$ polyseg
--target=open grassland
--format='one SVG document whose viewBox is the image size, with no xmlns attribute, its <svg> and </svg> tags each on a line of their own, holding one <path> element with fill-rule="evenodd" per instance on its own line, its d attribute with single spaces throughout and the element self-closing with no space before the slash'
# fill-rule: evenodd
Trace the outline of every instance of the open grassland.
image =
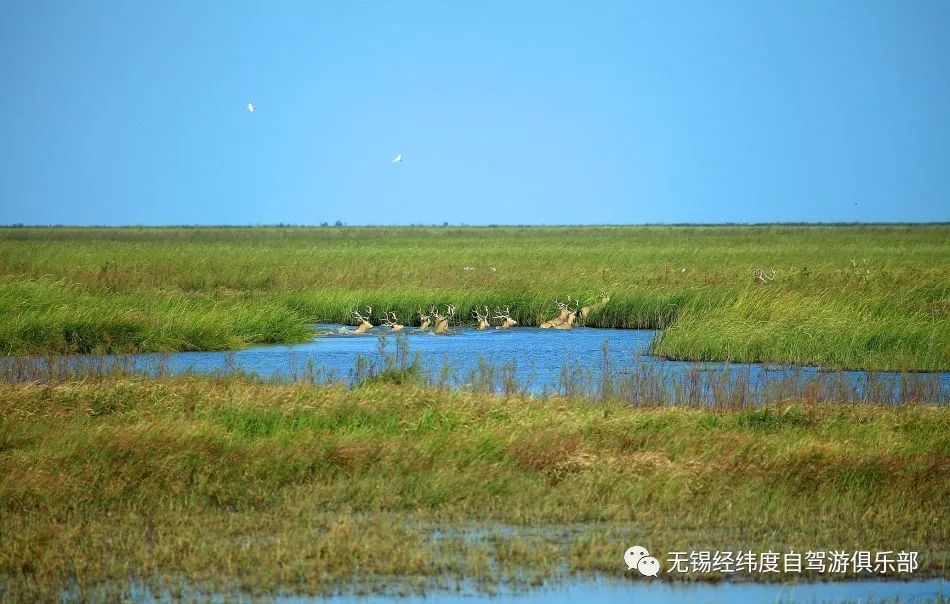
<svg viewBox="0 0 950 604">
<path fill-rule="evenodd" d="M 595 574 L 625 581 L 620 554 L 632 543 L 646 544 L 663 561 L 669 551 L 696 549 L 774 551 L 894 549 L 920 551 L 921 575 L 947 576 L 950 559 L 950 411 L 947 407 L 791 404 L 737 412 L 635 407 L 562 399 L 543 400 L 434 390 L 376 380 L 358 387 L 285 385 L 229 378 L 103 376 L 72 382 L 0 384 L 0 600 L 56 600 L 63 589 L 75 597 L 116 598 L 133 583 L 176 590 L 322 593 L 339 587 L 362 589 L 452 587 L 460 580 L 491 590 L 500 580 L 523 585 L 570 575 Z"/>
<path fill-rule="evenodd" d="M 682 359 L 793 362 L 838 368 L 950 370 L 950 226 L 893 226 L 831 226 L 526 228 L 324 228 L 0 229 L 0 353 L 30 353 L 228 349 L 252 343 L 300 341 L 309 338 L 311 321 L 345 322 L 357 306 L 396 311 L 404 322 L 431 304 L 455 304 L 467 322 L 475 305 L 509 306 L 521 325 L 536 325 L 555 314 L 553 301 L 571 296 L 587 301 L 606 290 L 611 301 L 588 317 L 591 326 L 666 328 L 653 350 L 657 354 Z M 756 268 L 774 269 L 775 280 L 764 284 L 753 279 Z"/>
</svg>

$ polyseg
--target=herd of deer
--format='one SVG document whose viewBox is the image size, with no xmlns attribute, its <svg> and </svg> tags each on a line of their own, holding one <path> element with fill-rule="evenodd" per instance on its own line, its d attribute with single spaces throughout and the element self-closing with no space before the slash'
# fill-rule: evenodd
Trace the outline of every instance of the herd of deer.
<svg viewBox="0 0 950 604">
<path fill-rule="evenodd" d="M 597 302 L 584 306 L 576 298 L 573 302 L 569 296 L 566 303 L 555 300 L 558 315 L 540 324 L 540 328 L 571 329 L 579 321 L 583 322 L 590 313 L 603 306 L 610 300 L 605 292 Z M 441 312 L 437 306 L 431 306 L 428 312 L 418 311 L 419 323 L 418 330 L 441 335 L 448 334 L 450 321 L 455 317 L 457 308 L 453 305 L 447 305 L 445 312 Z M 507 329 L 517 326 L 518 322 L 511 317 L 509 305 L 502 312 L 498 307 L 489 312 L 488 306 L 482 306 L 483 312 L 477 307 L 472 312 L 477 330 L 485 330 L 493 327 L 497 329 Z M 357 323 L 357 328 L 348 330 L 344 329 L 344 333 L 361 334 L 374 328 L 372 321 L 372 307 L 368 305 L 366 316 L 355 310 L 350 315 Z M 395 331 L 402 331 L 407 326 L 399 322 L 395 312 L 387 311 L 379 322 L 379 326 Z"/>
</svg>

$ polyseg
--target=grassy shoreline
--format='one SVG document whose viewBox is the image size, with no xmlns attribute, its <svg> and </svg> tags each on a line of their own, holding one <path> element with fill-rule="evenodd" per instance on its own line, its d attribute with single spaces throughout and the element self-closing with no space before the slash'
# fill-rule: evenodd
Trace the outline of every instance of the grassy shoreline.
<svg viewBox="0 0 950 604">
<path fill-rule="evenodd" d="M 642 541 L 662 557 L 678 549 L 907 549 L 921 552 L 920 576 L 947 576 L 950 562 L 950 444 L 950 408 L 921 405 L 889 407 L 794 403 L 744 411 L 650 408 L 562 399 L 544 400 L 441 391 L 376 381 L 354 388 L 267 383 L 239 378 L 107 376 L 75 382 L 0 384 L 0 596 L 14 600 L 51 599 L 65 589 L 122 594 L 131 578 L 153 587 L 171 584 L 208 591 L 323 593 L 344 587 L 429 586 L 466 578 L 489 590 L 500 580 L 528 584 L 578 575 L 624 580 L 620 557 L 629 540 Z"/>
<path fill-rule="evenodd" d="M 571 296 L 589 301 L 605 290 L 611 302 L 588 317 L 588 326 L 665 329 L 652 352 L 673 359 L 797 363 L 851 369 L 929 371 L 950 369 L 950 226 L 767 226 L 749 227 L 433 228 L 228 228 L 0 229 L 0 351 L 4 354 L 78 352 L 225 350 L 258 343 L 297 342 L 308 339 L 312 321 L 347 322 L 351 310 L 368 305 L 397 312 L 404 322 L 431 304 L 456 304 L 464 321 L 476 305 L 508 306 L 521 325 L 537 325 L 554 314 L 553 301 Z M 775 281 L 760 283 L 752 277 L 756 268 L 775 270 Z"/>
</svg>

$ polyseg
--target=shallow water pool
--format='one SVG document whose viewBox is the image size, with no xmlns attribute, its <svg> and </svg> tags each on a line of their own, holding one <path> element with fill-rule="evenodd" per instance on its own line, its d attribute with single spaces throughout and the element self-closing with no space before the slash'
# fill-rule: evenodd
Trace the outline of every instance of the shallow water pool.
<svg viewBox="0 0 950 604">
<path fill-rule="evenodd" d="M 778 583 L 675 583 L 652 579 L 620 583 L 601 581 L 581 581 L 523 592 L 501 592 L 495 596 L 468 594 L 428 594 L 416 597 L 370 596 L 337 596 L 327 601 L 341 603 L 379 604 L 390 603 L 411 604 L 423 603 L 430 604 L 477 604 L 510 601 L 526 604 L 574 604 L 578 602 L 590 602 L 628 604 L 634 602 L 648 602 L 662 604 L 727 602 L 731 604 L 790 603 L 855 603 L 893 601 L 904 603 L 932 602 L 948 594 L 948 583 L 941 579 L 914 581 L 873 581 Z M 314 601 L 314 599 L 289 597 L 276 599 L 287 604 Z"/>
<path fill-rule="evenodd" d="M 673 361 L 651 356 L 648 348 L 660 332 L 648 330 L 577 328 L 570 330 L 519 328 L 509 330 L 458 328 L 445 337 L 409 328 L 397 333 L 380 328 L 358 335 L 341 333 L 345 326 L 317 324 L 313 340 L 303 344 L 258 346 L 233 352 L 181 352 L 164 355 L 146 354 L 128 356 L 138 370 L 205 373 L 243 371 L 265 378 L 320 381 L 339 380 L 350 382 L 417 360 L 429 381 L 438 385 L 500 391 L 515 390 L 535 394 L 553 393 L 597 397 L 607 391 L 616 398 L 667 400 L 681 404 L 726 397 L 729 401 L 782 400 L 786 399 L 903 402 L 915 400 L 939 403 L 950 401 L 950 372 L 905 374 L 856 371 L 823 371 L 819 368 L 742 363 Z"/>
</svg>

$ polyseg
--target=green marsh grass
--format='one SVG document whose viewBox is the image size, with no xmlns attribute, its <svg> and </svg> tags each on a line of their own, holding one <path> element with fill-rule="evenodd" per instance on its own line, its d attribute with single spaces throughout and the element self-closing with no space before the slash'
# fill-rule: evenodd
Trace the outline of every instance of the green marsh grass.
<svg viewBox="0 0 950 604">
<path fill-rule="evenodd" d="M 840 226 L 471 228 L 0 228 L 0 352 L 7 354 L 83 351 L 112 352 L 228 349 L 261 342 L 293 342 L 308 338 L 312 322 L 347 322 L 351 311 L 371 304 L 377 312 L 393 310 L 405 321 L 432 304 L 456 304 L 459 319 L 470 322 L 474 306 L 509 306 L 520 325 L 536 325 L 556 313 L 552 301 L 570 296 L 592 301 L 602 291 L 610 292 L 610 303 L 589 316 L 588 326 L 667 329 L 653 351 L 669 358 L 787 362 L 878 370 L 947 370 L 950 366 L 950 225 Z M 752 278 L 756 268 L 775 269 L 775 281 L 763 285 Z"/>
</svg>

